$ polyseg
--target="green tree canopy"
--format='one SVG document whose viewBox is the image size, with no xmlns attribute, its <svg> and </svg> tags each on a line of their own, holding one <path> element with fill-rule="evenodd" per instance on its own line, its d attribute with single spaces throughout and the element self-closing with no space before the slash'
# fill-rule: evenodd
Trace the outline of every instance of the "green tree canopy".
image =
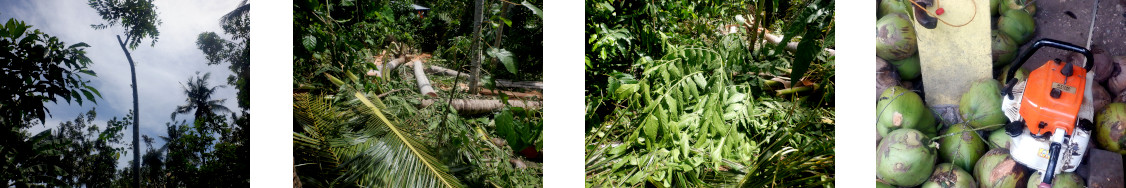
<svg viewBox="0 0 1126 188">
<path fill-rule="evenodd" d="M 57 38 L 44 33 L 37 29 L 29 31 L 31 26 L 14 19 L 9 19 L 6 24 L 0 26 L 0 147 L 0 187 L 39 185 L 59 186 L 65 184 L 64 178 L 69 172 L 62 170 L 63 156 L 62 149 L 68 146 L 69 142 L 62 140 L 52 139 L 52 131 L 44 131 L 31 136 L 25 129 L 35 124 L 44 122 L 50 111 L 44 105 L 49 102 L 77 102 L 81 104 L 84 98 L 92 102 L 96 96 L 100 97 L 99 91 L 90 86 L 84 76 L 97 76 L 89 67 L 91 61 L 85 54 L 86 43 L 79 43 L 68 46 Z"/>
<path fill-rule="evenodd" d="M 157 10 L 156 6 L 152 4 L 152 0 L 91 0 L 87 3 L 98 12 L 102 19 L 108 23 L 94 24 L 90 26 L 95 29 L 105 29 L 109 27 L 120 25 L 125 29 L 126 37 L 129 48 L 135 49 L 143 38 L 152 38 L 151 46 L 159 39 L 159 32 L 157 28 L 162 22 L 157 16 Z"/>
</svg>

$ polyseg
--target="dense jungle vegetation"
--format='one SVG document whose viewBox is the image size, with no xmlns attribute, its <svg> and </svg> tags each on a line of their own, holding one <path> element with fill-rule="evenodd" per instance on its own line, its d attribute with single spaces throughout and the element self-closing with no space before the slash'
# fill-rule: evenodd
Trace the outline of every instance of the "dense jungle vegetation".
<svg viewBox="0 0 1126 188">
<path fill-rule="evenodd" d="M 107 55 L 86 53 L 91 48 L 118 49 L 118 45 L 92 46 L 84 42 L 65 41 L 24 22 L 21 17 L 11 18 L 0 29 L 0 104 L 0 187 L 249 187 L 249 3 L 243 1 L 217 20 L 210 22 L 221 27 L 225 35 L 208 32 L 200 33 L 196 46 L 208 61 L 197 63 L 209 65 L 227 64 L 232 72 L 228 84 L 209 83 L 210 72 L 188 78 L 180 90 L 186 97 L 181 105 L 155 107 L 173 109 L 165 134 L 134 136 L 132 142 L 123 137 L 131 131 L 136 135 L 139 128 L 159 125 L 139 125 L 135 115 L 138 103 L 148 102 L 137 98 L 136 75 L 134 75 L 132 108 L 123 117 L 113 117 L 104 123 L 95 122 L 98 104 L 106 105 L 101 91 L 92 82 L 100 78 L 92 68 L 95 63 L 133 64 L 133 57 L 128 57 L 129 62 L 93 62 L 90 57 Z M 92 24 L 89 31 L 121 27 L 125 32 L 115 36 L 124 54 L 109 55 L 127 57 L 134 50 L 154 46 L 159 35 L 160 15 L 151 0 L 91 0 L 87 3 L 105 22 Z M 94 108 L 58 125 L 46 125 L 47 118 L 67 118 L 50 113 L 74 109 L 49 109 L 47 103 L 93 104 Z M 214 96 L 218 87 L 236 87 L 238 107 L 223 107 L 224 100 Z M 130 70 L 99 70 L 102 75 L 135 72 Z M 130 165 L 119 166 L 118 159 L 129 159 Z M 44 131 L 32 132 L 32 127 L 47 127 Z"/>
<path fill-rule="evenodd" d="M 683 1 L 671 0 L 633 1 L 587 0 L 586 5 L 586 140 L 586 183 L 588 187 L 711 187 L 715 186 L 762 187 L 832 187 L 834 168 L 834 19 L 834 2 L 830 0 Z"/>
<path fill-rule="evenodd" d="M 542 67 L 543 35 L 542 2 L 495 0 L 457 1 L 449 0 L 427 1 L 299 0 L 294 2 L 294 56 L 293 87 L 294 187 L 541 187 L 543 174 Z"/>
</svg>

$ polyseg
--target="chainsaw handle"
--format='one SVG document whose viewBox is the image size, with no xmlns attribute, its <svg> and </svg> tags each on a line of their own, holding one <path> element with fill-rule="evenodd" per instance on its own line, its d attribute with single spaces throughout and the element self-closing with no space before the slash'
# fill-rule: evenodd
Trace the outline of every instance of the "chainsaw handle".
<svg viewBox="0 0 1126 188">
<path fill-rule="evenodd" d="M 1040 39 L 1032 44 L 1032 46 L 1026 51 L 1023 54 L 1019 60 L 1012 62 L 1006 76 L 1005 80 L 1011 80 L 1018 69 L 1034 54 L 1042 47 L 1046 46 L 1081 53 L 1086 57 L 1086 63 L 1083 67 L 1086 71 L 1090 71 L 1094 63 L 1092 54 L 1089 50 L 1079 46 L 1058 40 L 1050 39 Z"/>
</svg>

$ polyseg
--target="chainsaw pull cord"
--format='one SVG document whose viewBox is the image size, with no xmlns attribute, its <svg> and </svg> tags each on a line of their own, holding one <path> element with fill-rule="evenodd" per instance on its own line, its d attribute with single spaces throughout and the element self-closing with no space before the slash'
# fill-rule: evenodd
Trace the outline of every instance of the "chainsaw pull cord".
<svg viewBox="0 0 1126 188">
<path fill-rule="evenodd" d="M 971 1 L 974 6 L 974 10 L 972 15 L 970 19 L 964 23 L 955 25 L 956 24 L 952 24 L 941 18 L 935 13 L 927 11 L 924 7 L 920 5 L 916 2 L 912 0 L 906 0 L 909 1 L 918 8 L 923 10 L 931 17 L 933 17 L 940 21 L 946 25 L 954 27 L 961 27 L 967 25 L 971 22 L 976 18 L 977 12 L 976 0 L 971 0 Z M 935 2 L 935 6 L 940 7 L 940 0 L 934 0 Z"/>
</svg>

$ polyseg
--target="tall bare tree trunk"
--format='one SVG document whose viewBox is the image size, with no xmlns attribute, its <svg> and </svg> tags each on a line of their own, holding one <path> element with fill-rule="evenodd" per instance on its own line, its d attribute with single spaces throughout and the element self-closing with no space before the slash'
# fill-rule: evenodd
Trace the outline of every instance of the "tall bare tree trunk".
<svg viewBox="0 0 1126 188">
<path fill-rule="evenodd" d="M 139 106 L 137 86 L 137 82 L 135 70 L 135 66 L 134 62 L 131 57 L 131 55 L 125 46 L 125 42 L 121 40 L 119 34 L 117 38 L 121 47 L 127 58 L 130 65 L 131 74 L 132 80 L 133 102 L 134 106 L 133 117 L 133 126 L 134 124 L 133 133 L 133 139 L 134 157 L 133 161 L 134 175 L 134 187 L 140 187 L 140 171 L 141 163 L 140 165 L 139 144 Z"/>
<path fill-rule="evenodd" d="M 483 7 L 483 0 L 476 0 L 475 2 L 473 30 L 473 35 L 471 39 L 473 41 L 471 49 L 472 53 L 472 65 L 469 84 L 470 84 L 470 93 L 477 93 L 477 83 L 480 75 L 481 59 L 482 53 L 480 37 L 481 35 L 481 24 L 483 15 L 482 11 Z"/>
</svg>

